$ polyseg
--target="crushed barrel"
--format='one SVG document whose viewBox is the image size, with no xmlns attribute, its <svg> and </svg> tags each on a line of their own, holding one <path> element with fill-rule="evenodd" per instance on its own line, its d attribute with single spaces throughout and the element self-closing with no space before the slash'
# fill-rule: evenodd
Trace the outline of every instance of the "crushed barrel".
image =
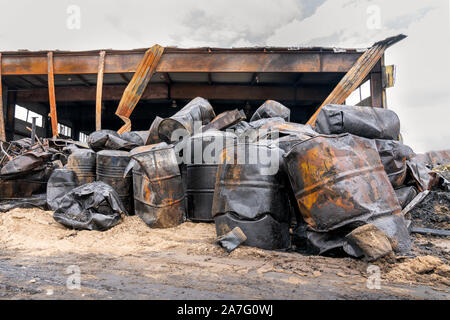
<svg viewBox="0 0 450 320">
<path fill-rule="evenodd" d="M 221 236 L 238 226 L 243 231 L 247 238 L 244 245 L 259 247 L 265 249 L 278 249 L 290 247 L 289 226 L 290 215 L 288 194 L 286 190 L 286 178 L 280 167 L 282 150 L 262 144 L 248 144 L 240 143 L 225 148 L 221 156 L 221 163 L 218 167 L 214 194 L 212 211 L 216 226 L 217 236 Z"/>
<path fill-rule="evenodd" d="M 191 135 L 194 133 L 194 126 L 197 121 L 199 125 L 198 131 L 202 125 L 205 125 L 215 118 L 215 113 L 210 103 L 205 98 L 197 97 L 191 101 L 184 107 L 174 115 L 161 121 L 158 129 L 158 133 L 161 140 L 168 143 L 175 142 L 179 139 L 180 136 Z M 181 134 L 173 136 L 173 135 L 177 130 Z"/>
<path fill-rule="evenodd" d="M 179 168 L 173 146 L 162 143 L 132 149 L 131 156 L 138 164 L 133 167 L 133 175 L 135 212 L 148 226 L 156 228 L 165 228 L 174 227 L 182 223 L 185 215 L 184 192 Z"/>
<path fill-rule="evenodd" d="M 267 100 L 256 110 L 252 117 L 251 116 L 250 122 L 266 118 L 280 117 L 284 119 L 286 121 L 290 121 L 290 109 L 278 102 L 273 100 Z"/>
<path fill-rule="evenodd" d="M 402 210 L 382 164 L 374 141 L 347 134 L 342 135 L 326 136 L 321 135 L 299 143 L 293 146 L 291 150 L 284 156 L 290 182 L 296 198 L 299 209 L 305 221 L 312 230 L 320 232 L 327 232 L 341 227 L 351 223 L 365 223 L 377 217 L 397 213 Z"/>
</svg>

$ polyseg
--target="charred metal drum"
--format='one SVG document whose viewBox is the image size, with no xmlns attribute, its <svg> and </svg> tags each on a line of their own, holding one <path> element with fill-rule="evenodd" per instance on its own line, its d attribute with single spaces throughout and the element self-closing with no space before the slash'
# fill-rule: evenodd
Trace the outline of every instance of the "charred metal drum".
<svg viewBox="0 0 450 320">
<path fill-rule="evenodd" d="M 216 226 L 217 236 L 222 236 L 236 227 L 241 228 L 247 238 L 244 245 L 259 247 L 265 249 L 278 249 L 290 247 L 289 224 L 290 212 L 288 194 L 285 187 L 287 179 L 281 169 L 281 149 L 261 144 L 238 144 L 226 148 L 223 152 L 217 173 L 212 211 Z"/>
<path fill-rule="evenodd" d="M 405 180 L 407 173 L 407 168 L 406 161 L 415 154 L 414 153 L 411 148 L 405 145 L 398 141 L 392 140 L 375 139 L 376 146 L 380 156 L 382 163 L 390 181 L 394 188 L 398 188 L 402 186 Z"/>
<path fill-rule="evenodd" d="M 102 181 L 109 185 L 118 193 L 119 197 L 123 204 L 129 215 L 133 214 L 132 189 L 132 175 L 130 172 L 124 177 L 125 170 L 130 160 L 129 152 L 112 150 L 104 150 L 97 153 L 97 181 Z"/>
<path fill-rule="evenodd" d="M 18 199 L 29 198 L 34 195 L 41 194 L 45 194 L 47 186 L 47 182 L 53 171 L 54 167 L 50 166 L 44 166 L 46 167 L 36 169 L 23 174 L 17 176 L 5 177 L 0 178 L 0 200 L 14 200 Z"/>
<path fill-rule="evenodd" d="M 286 121 L 290 121 L 290 109 L 278 102 L 273 100 L 267 100 L 257 109 L 253 115 L 250 120 L 250 122 L 265 118 L 281 117 L 282 118 Z"/>
<path fill-rule="evenodd" d="M 174 227 L 183 222 L 185 212 L 184 197 L 184 192 L 179 168 L 173 146 L 162 143 L 132 149 L 131 156 L 139 165 L 134 166 L 133 173 L 135 213 L 148 225 L 155 228 L 165 228 Z"/>
<path fill-rule="evenodd" d="M 125 132 L 121 134 L 121 138 L 132 143 L 136 146 L 140 146 L 144 145 L 147 140 L 148 136 L 148 132 L 146 131 L 131 131 L 129 132 Z"/>
<path fill-rule="evenodd" d="M 322 107 L 317 117 L 315 124 L 315 129 L 318 133 L 327 134 L 335 134 L 350 133 L 355 135 L 372 139 L 381 139 L 398 140 L 400 132 L 400 121 L 396 113 L 391 110 L 379 108 L 329 104 Z"/>
<path fill-rule="evenodd" d="M 87 149 L 78 149 L 69 155 L 67 162 L 67 168 L 75 172 L 80 186 L 81 185 L 95 181 L 96 181 L 96 161 L 97 155 L 93 150 Z"/>
<path fill-rule="evenodd" d="M 208 130 L 207 132 L 195 135 L 189 139 L 187 152 L 190 156 L 190 160 L 187 165 L 187 198 L 188 202 L 187 211 L 187 217 L 191 220 L 205 222 L 213 222 L 212 213 L 212 206 L 217 168 L 220 161 L 220 155 L 224 147 L 228 144 L 234 144 L 236 137 L 234 134 L 215 130 Z"/>
<path fill-rule="evenodd" d="M 145 142 L 145 145 L 149 145 L 154 144 L 161 142 L 161 140 L 159 137 L 158 130 L 159 132 L 159 126 L 163 118 L 156 116 L 153 122 L 152 123 L 150 128 L 148 132 L 147 138 Z"/>
<path fill-rule="evenodd" d="M 320 232 L 327 232 L 352 223 L 361 224 L 381 216 L 385 216 L 399 213 L 401 209 L 393 188 L 384 170 L 374 141 L 347 134 L 328 136 L 321 135 L 296 144 L 288 153 L 284 155 L 289 178 L 300 211 L 305 221 L 312 230 Z"/>
<path fill-rule="evenodd" d="M 209 102 L 206 99 L 198 97 L 191 101 L 184 107 L 174 115 L 161 121 L 159 125 L 158 132 L 160 139 L 168 143 L 178 141 L 180 136 L 192 135 L 194 132 L 194 128 L 195 122 L 199 122 L 199 130 L 201 125 L 205 125 L 215 118 L 215 114 L 213 109 Z M 180 135 L 172 136 L 175 131 L 179 131 Z"/>
</svg>

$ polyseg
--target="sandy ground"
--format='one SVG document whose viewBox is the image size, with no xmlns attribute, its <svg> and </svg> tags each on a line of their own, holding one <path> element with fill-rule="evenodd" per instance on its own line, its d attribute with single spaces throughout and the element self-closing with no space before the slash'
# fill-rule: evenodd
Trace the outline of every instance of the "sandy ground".
<svg viewBox="0 0 450 320">
<path fill-rule="evenodd" d="M 296 252 L 277 252 L 242 246 L 229 254 L 215 243 L 215 229 L 213 224 L 187 222 L 175 228 L 165 229 L 150 229 L 137 217 L 125 217 L 119 225 L 105 232 L 68 230 L 53 220 L 52 212 L 35 209 L 16 209 L 0 214 L 0 299 L 161 299 L 448 299 L 450 291 L 450 240 L 443 238 L 433 238 L 418 236 L 415 240 L 413 256 L 389 258 L 371 264 L 351 258 L 338 258 L 302 255 Z M 79 289 L 67 284 L 78 271 L 81 283 Z M 377 286 L 378 273 L 381 280 Z"/>
</svg>

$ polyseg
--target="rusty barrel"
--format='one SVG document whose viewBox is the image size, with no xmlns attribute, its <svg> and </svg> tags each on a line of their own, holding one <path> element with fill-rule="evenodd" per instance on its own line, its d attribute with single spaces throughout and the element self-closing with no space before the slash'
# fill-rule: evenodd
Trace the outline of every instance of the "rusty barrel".
<svg viewBox="0 0 450 320">
<path fill-rule="evenodd" d="M 87 184 L 96 180 L 96 161 L 97 155 L 93 150 L 89 149 L 78 149 L 69 155 L 67 162 L 67 168 L 71 170 L 76 174 L 78 181 L 79 185 Z"/>
<path fill-rule="evenodd" d="M 227 146 L 221 154 L 221 164 L 218 166 L 215 187 L 212 210 L 213 217 L 215 221 L 217 237 L 224 234 L 239 226 L 247 237 L 244 245 L 259 247 L 265 249 L 282 249 L 290 246 L 289 225 L 290 211 L 288 194 L 286 190 L 287 179 L 281 169 L 281 157 L 282 151 L 278 148 L 262 144 L 247 144 L 239 143 L 232 146 Z"/>
<path fill-rule="evenodd" d="M 130 160 L 129 152 L 113 150 L 104 150 L 97 153 L 97 167 L 96 171 L 97 175 L 97 181 L 102 181 L 109 185 L 117 192 L 122 203 L 128 214 L 133 214 L 132 189 L 132 174 L 130 173 L 123 177 L 126 168 Z"/>
<path fill-rule="evenodd" d="M 136 148 L 131 151 L 131 157 L 139 163 L 133 167 L 133 181 L 135 213 L 149 226 L 157 228 L 163 228 L 174 227 L 182 223 L 185 215 L 184 192 L 180 172 L 174 150 L 173 146 L 162 143 Z"/>
<path fill-rule="evenodd" d="M 205 125 L 215 118 L 215 113 L 210 103 L 205 98 L 197 97 L 189 102 L 189 103 L 174 115 L 168 118 L 164 119 L 159 123 L 158 132 L 159 138 L 167 143 L 176 142 L 179 136 L 192 135 L 194 132 L 195 121 L 199 123 L 199 130 L 201 125 Z M 172 136 L 175 130 L 179 130 L 180 135 Z"/>
<path fill-rule="evenodd" d="M 383 167 L 374 141 L 349 134 L 328 136 L 320 135 L 298 143 L 284 156 L 290 183 L 295 195 L 299 209 L 305 221 L 312 230 L 322 232 L 333 230 L 351 223 L 362 224 L 381 216 L 390 215 L 402 211 L 393 188 Z"/>
<path fill-rule="evenodd" d="M 228 144 L 233 144 L 236 138 L 234 134 L 216 130 L 209 130 L 203 133 L 192 136 L 188 143 L 188 152 L 190 156 L 190 160 L 187 165 L 187 216 L 191 221 L 209 222 L 213 222 L 212 213 L 212 206 L 217 168 L 219 163 L 219 159 L 222 149 Z"/>
</svg>

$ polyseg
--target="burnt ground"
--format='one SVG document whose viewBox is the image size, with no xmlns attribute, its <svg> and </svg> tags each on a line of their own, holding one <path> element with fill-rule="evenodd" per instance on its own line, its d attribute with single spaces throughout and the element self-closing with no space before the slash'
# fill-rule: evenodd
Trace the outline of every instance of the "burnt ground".
<svg viewBox="0 0 450 320">
<path fill-rule="evenodd" d="M 405 218 L 411 219 L 413 227 L 421 227 L 439 229 L 450 229 L 450 192 L 431 191 L 428 195 L 407 214 Z"/>
<path fill-rule="evenodd" d="M 449 299 L 450 288 L 449 239 L 421 236 L 414 239 L 414 249 L 410 257 L 385 258 L 372 264 L 356 259 L 308 256 L 293 252 L 270 251 L 242 246 L 228 254 L 214 242 L 215 232 L 213 224 L 197 223 L 186 223 L 171 229 L 150 229 L 137 217 L 127 217 L 117 226 L 105 232 L 68 230 L 55 222 L 52 217 L 52 212 L 33 209 L 16 209 L 0 215 L 0 299 Z M 80 270 L 80 289 L 71 288 L 69 280 L 75 277 L 73 266 Z M 379 270 L 380 288 L 373 287 L 374 281 Z"/>
</svg>

